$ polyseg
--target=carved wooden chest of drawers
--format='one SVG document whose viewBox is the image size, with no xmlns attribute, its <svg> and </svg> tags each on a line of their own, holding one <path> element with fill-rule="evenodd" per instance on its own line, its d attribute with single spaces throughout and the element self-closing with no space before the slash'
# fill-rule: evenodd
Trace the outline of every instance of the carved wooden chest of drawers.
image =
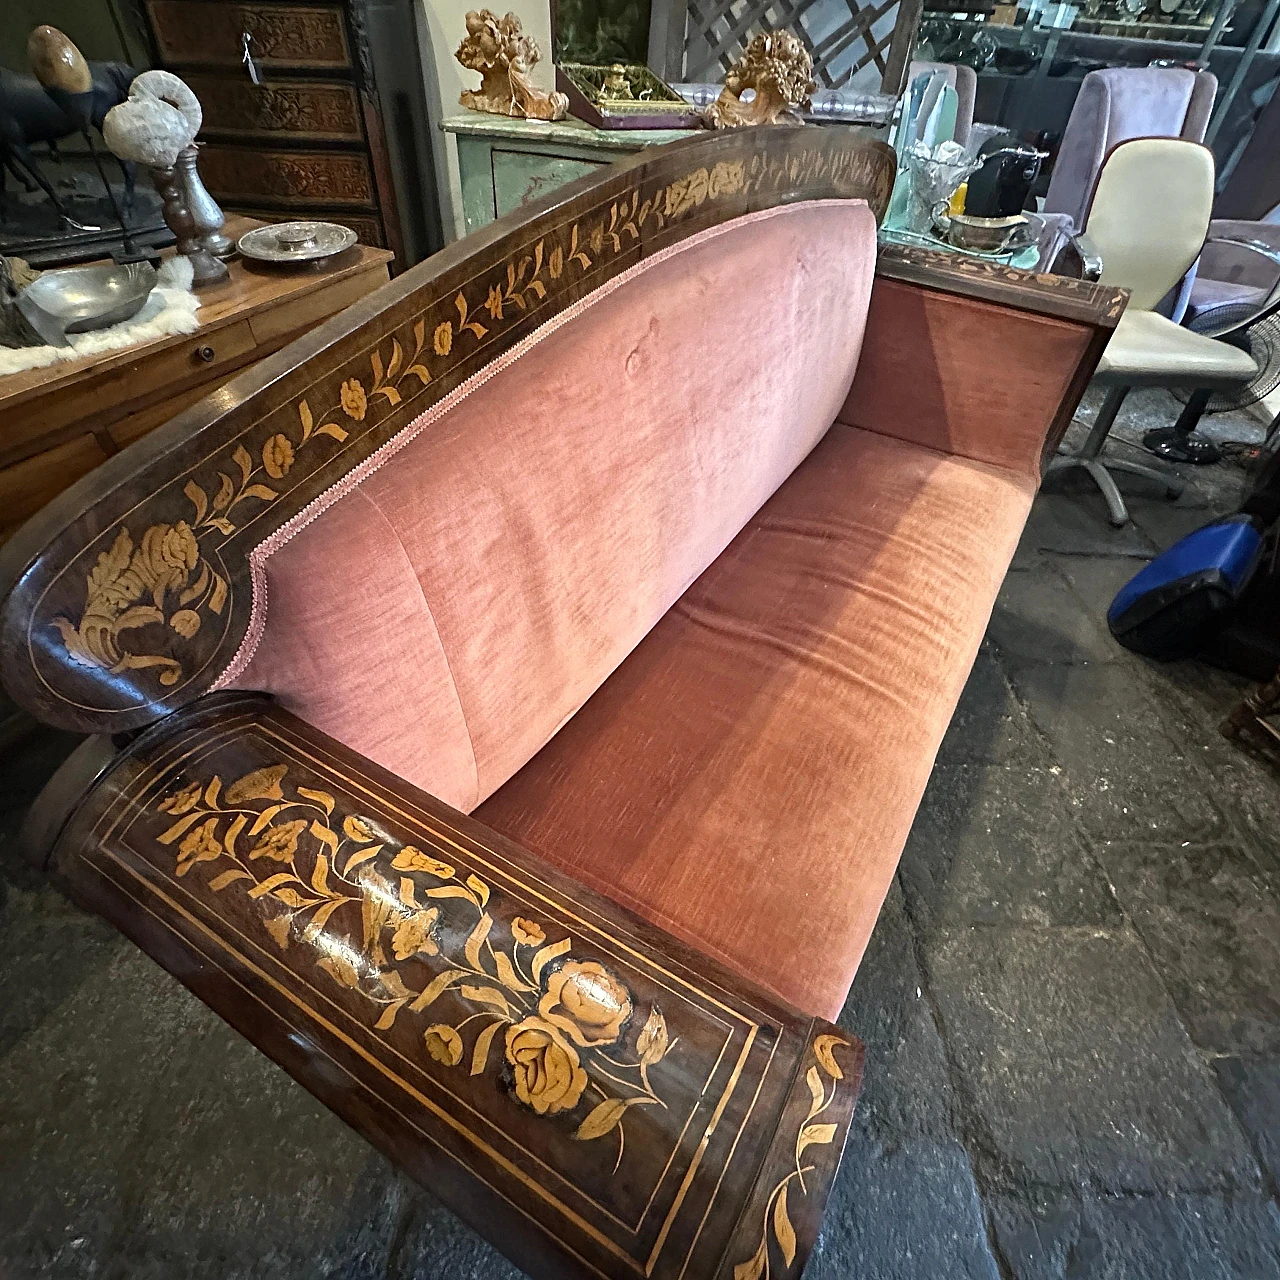
<svg viewBox="0 0 1280 1280">
<path fill-rule="evenodd" d="M 255 0 L 247 4 L 218 0 L 144 0 L 159 63 L 187 79 L 204 106 L 200 169 L 208 188 L 225 208 L 269 221 L 316 216 L 354 228 L 364 243 L 391 248 L 402 267 L 440 246 L 419 208 L 403 218 L 394 178 L 415 204 L 435 186 L 421 171 L 412 135 L 423 128 L 420 120 L 407 129 L 411 173 L 399 174 L 397 139 L 387 140 L 388 120 L 375 79 L 375 43 L 370 36 L 370 15 L 374 17 L 382 45 L 397 49 L 385 80 L 402 71 L 405 84 L 396 86 L 396 113 L 403 116 L 406 95 L 422 113 L 420 77 L 412 84 L 417 63 L 415 37 L 407 12 L 372 0 L 338 0 L 334 3 L 295 3 L 291 0 Z M 408 25 L 388 31 L 388 18 Z"/>
</svg>

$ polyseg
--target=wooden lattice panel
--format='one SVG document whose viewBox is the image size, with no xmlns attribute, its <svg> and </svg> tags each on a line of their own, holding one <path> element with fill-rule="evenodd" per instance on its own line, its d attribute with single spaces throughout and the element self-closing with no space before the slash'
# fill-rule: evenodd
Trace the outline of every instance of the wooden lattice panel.
<svg viewBox="0 0 1280 1280">
<path fill-rule="evenodd" d="M 752 37 L 761 30 L 787 29 L 799 37 L 813 59 L 815 80 L 824 88 L 843 88 L 863 69 L 872 66 L 884 77 L 899 0 L 886 0 L 859 5 L 856 0 L 707 0 L 686 0 L 683 80 L 695 81 L 720 78 L 743 53 Z"/>
</svg>

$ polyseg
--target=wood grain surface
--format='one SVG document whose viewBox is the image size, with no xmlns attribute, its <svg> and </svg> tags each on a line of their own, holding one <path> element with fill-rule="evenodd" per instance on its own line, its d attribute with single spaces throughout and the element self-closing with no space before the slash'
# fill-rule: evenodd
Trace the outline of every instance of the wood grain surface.
<svg viewBox="0 0 1280 1280">
<path fill-rule="evenodd" d="M 237 371 L 266 356 L 387 281 L 389 252 L 361 245 L 329 263 L 299 271 L 238 260 L 231 264 L 228 281 L 202 291 L 196 332 L 169 336 L 97 356 L 75 359 L 0 377 L 0 543 L 61 491 L 129 444 L 223 384 Z M 234 215 L 227 219 L 227 233 L 236 238 L 259 223 Z"/>
<path fill-rule="evenodd" d="M 140 737 L 103 772 L 104 752 L 86 747 L 84 771 L 97 779 L 69 825 L 55 838 L 58 814 L 84 782 L 73 767 L 32 819 L 56 845 L 50 871 L 72 898 L 104 915 L 241 1032 L 533 1276 L 750 1280 L 800 1276 L 840 1157 L 861 1075 L 861 1046 L 847 1032 L 793 1011 L 473 821 L 380 769 L 258 696 L 212 695 Z"/>
<path fill-rule="evenodd" d="M 6 687 L 17 702 L 48 722 L 82 730 L 121 730 L 147 723 L 209 690 L 244 637 L 254 605 L 248 553 L 435 402 L 541 325 L 650 254 L 746 213 L 808 198 L 866 198 L 881 217 L 893 186 L 893 156 L 886 146 L 851 128 L 764 128 L 693 138 L 649 151 L 572 185 L 445 250 L 255 367 L 100 467 L 40 513 L 0 551 L 0 582 L 6 590 L 0 644 Z"/>
</svg>

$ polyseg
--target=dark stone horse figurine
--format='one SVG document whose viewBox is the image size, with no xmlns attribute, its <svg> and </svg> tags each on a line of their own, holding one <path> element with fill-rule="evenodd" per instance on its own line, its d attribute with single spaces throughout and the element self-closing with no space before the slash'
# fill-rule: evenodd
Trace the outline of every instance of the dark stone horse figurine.
<svg viewBox="0 0 1280 1280">
<path fill-rule="evenodd" d="M 56 142 L 83 129 L 83 121 L 66 112 L 34 77 L 0 68 L 0 197 L 4 193 L 6 168 L 31 192 L 37 185 L 43 189 L 62 218 L 74 224 L 30 149 L 33 144 L 48 143 L 56 156 Z M 93 61 L 88 64 L 93 80 L 85 113 L 88 123 L 100 131 L 106 113 L 127 98 L 129 88 L 137 72 L 126 63 Z M 120 161 L 125 187 L 125 209 L 132 208 L 136 175 L 135 165 Z"/>
</svg>

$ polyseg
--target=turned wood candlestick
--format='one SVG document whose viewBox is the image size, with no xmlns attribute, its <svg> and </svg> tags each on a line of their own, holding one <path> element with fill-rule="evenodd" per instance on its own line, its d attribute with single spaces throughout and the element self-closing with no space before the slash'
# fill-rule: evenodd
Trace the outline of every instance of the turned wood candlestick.
<svg viewBox="0 0 1280 1280">
<path fill-rule="evenodd" d="M 163 212 L 166 223 L 176 236 L 178 252 L 190 260 L 193 267 L 193 289 L 224 281 L 230 275 L 227 266 L 211 254 L 199 238 L 196 220 L 187 204 L 182 177 L 176 166 L 152 169 L 152 175 L 157 189 L 163 200 Z"/>
</svg>

